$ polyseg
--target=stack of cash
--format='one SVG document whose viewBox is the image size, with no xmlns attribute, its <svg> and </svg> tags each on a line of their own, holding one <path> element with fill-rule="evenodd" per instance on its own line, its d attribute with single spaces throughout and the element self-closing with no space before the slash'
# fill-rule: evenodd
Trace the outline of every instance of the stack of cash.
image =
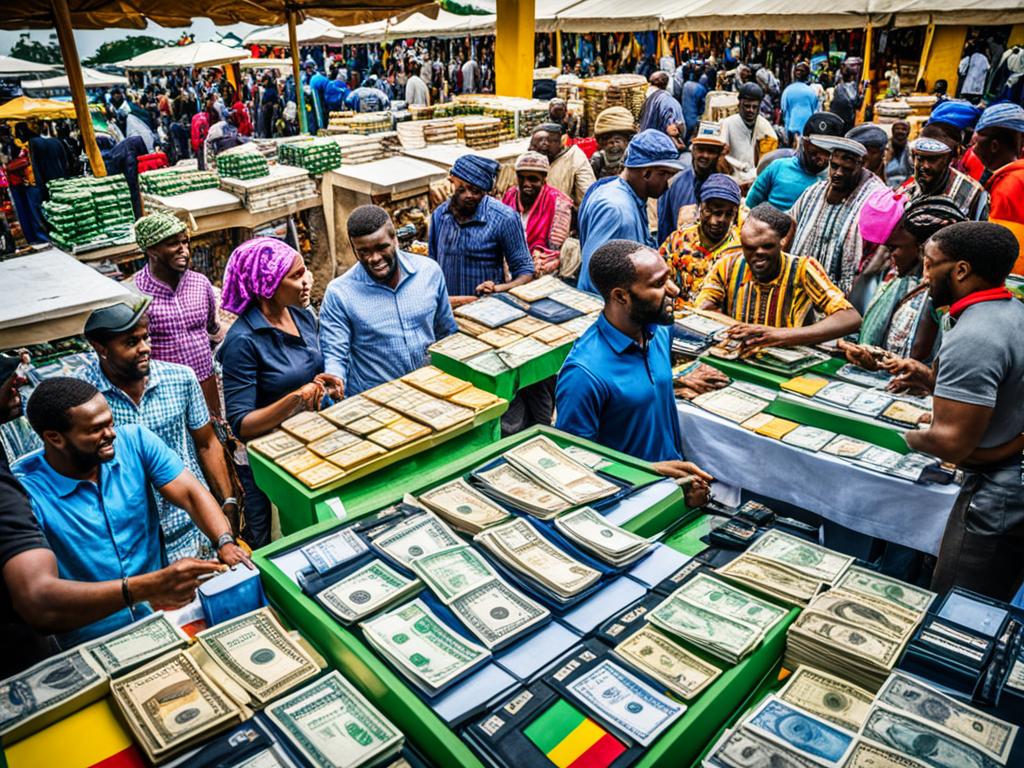
<svg viewBox="0 0 1024 768">
<path fill-rule="evenodd" d="M 182 169 L 171 167 L 145 172 L 139 175 L 140 188 L 143 192 L 161 196 L 172 196 L 205 189 L 213 189 L 219 187 L 219 178 L 217 174 L 211 171 L 203 171 L 193 168 Z"/>
<path fill-rule="evenodd" d="M 755 649 L 763 637 L 786 616 L 787 611 L 783 608 L 761 600 L 742 590 L 704 573 L 699 573 L 670 595 L 648 615 L 648 620 L 657 627 L 696 646 L 704 651 L 733 664 L 737 663 Z"/>
<path fill-rule="evenodd" d="M 505 565 L 516 572 L 534 589 L 559 603 L 567 603 L 596 583 L 601 578 L 601 573 L 571 557 L 540 535 L 534 527 L 524 519 L 517 518 L 507 523 L 489 528 L 473 537 Z"/>
<path fill-rule="evenodd" d="M 161 611 L 149 615 L 127 626 L 84 644 L 84 649 L 101 668 L 110 676 L 120 675 L 149 660 L 174 650 L 187 647 L 189 643 L 189 637 Z"/>
<path fill-rule="evenodd" d="M 774 765 L 803 767 L 838 766 L 845 768 L 959 768 L 966 766 L 993 768 L 1007 765 L 1018 727 L 966 705 L 899 671 L 892 673 L 876 695 L 812 667 L 799 667 L 777 696 L 771 696 L 719 740 L 709 752 L 703 763 L 706 768 L 741 768 Z"/>
<path fill-rule="evenodd" d="M 473 489 L 462 478 L 459 478 L 425 492 L 419 496 L 419 501 L 432 510 L 456 529 L 472 535 L 477 533 L 490 526 L 507 520 L 511 515 Z"/>
<path fill-rule="evenodd" d="M 278 147 L 278 159 L 280 163 L 304 168 L 315 176 L 340 166 L 342 153 L 339 144 L 328 138 L 317 138 L 303 141 L 299 141 L 282 144 Z"/>
<path fill-rule="evenodd" d="M 251 179 L 268 176 L 269 172 L 269 165 L 265 156 L 254 148 L 243 146 L 236 150 L 227 150 L 217 155 L 217 171 L 220 176 L 241 179 Z"/>
<path fill-rule="evenodd" d="M 442 339 L 430 346 L 428 351 L 435 352 L 456 360 L 465 360 L 475 355 L 488 351 L 493 348 L 488 344 L 464 333 L 456 333 Z"/>
<path fill-rule="evenodd" d="M 374 707 L 337 671 L 331 672 L 267 708 L 269 718 L 310 765 L 325 768 L 340 766 L 351 768 L 380 764 L 393 758 L 401 751 L 404 739 L 401 732 Z"/>
<path fill-rule="evenodd" d="M 109 678 L 86 648 L 79 647 L 47 659 L 26 670 L 0 682 L 0 738 L 4 745 L 9 745 L 59 720 L 104 696 L 108 692 Z"/>
<path fill-rule="evenodd" d="M 604 562 L 614 567 L 621 567 L 634 562 L 644 556 L 651 548 L 653 542 L 609 522 L 592 508 L 585 506 L 574 511 L 555 518 L 554 525 L 567 539 Z"/>
<path fill-rule="evenodd" d="M 426 513 L 422 515 L 414 515 L 391 527 L 371 535 L 371 540 L 374 546 L 396 561 L 408 568 L 416 558 L 463 543 L 447 525 L 433 514 Z"/>
<path fill-rule="evenodd" d="M 686 700 L 694 698 L 719 677 L 722 670 L 691 653 L 665 633 L 648 624 L 630 635 L 613 649 L 613 653 L 637 669 L 663 685 L 676 695 Z"/>
<path fill-rule="evenodd" d="M 508 463 L 503 463 L 493 468 L 476 472 L 474 477 L 492 496 L 513 507 L 540 519 L 551 519 L 570 507 L 570 502 L 555 491 L 549 489 Z"/>
<path fill-rule="evenodd" d="M 399 602 L 419 591 L 423 586 L 419 579 L 408 579 L 382 560 L 375 558 L 317 594 L 318 601 L 342 623 L 347 624 L 359 621 L 388 606 Z"/>
<path fill-rule="evenodd" d="M 220 623 L 199 633 L 196 638 L 200 646 L 223 672 L 248 693 L 254 705 L 262 705 L 319 673 L 320 669 L 316 661 L 286 633 L 268 608 L 262 608 Z"/>
<path fill-rule="evenodd" d="M 113 699 L 123 715 L 137 742 L 151 762 L 155 763 L 175 753 L 199 744 L 211 735 L 241 722 L 245 718 L 239 707 L 199 666 L 190 654 L 184 651 L 178 651 L 157 659 L 113 681 L 110 686 Z"/>
<path fill-rule="evenodd" d="M 877 690 L 892 669 L 923 616 L 935 594 L 853 567 L 840 579 L 834 588 L 816 597 L 788 630 L 785 663 L 791 668 L 801 664 L 825 669 L 868 690 Z"/>
<path fill-rule="evenodd" d="M 455 310 L 455 316 L 467 319 L 493 329 L 504 325 L 512 321 L 526 316 L 526 312 L 500 299 L 493 297 L 486 297 L 459 307 Z"/>
<path fill-rule="evenodd" d="M 615 494 L 620 490 L 618 486 L 603 478 L 571 457 L 546 436 L 538 436 L 521 443 L 506 451 L 504 458 L 517 469 L 548 489 L 556 492 L 573 505 L 588 504 Z"/>
<path fill-rule="evenodd" d="M 435 696 L 488 661 L 492 654 L 487 648 L 468 641 L 447 627 L 421 600 L 417 598 L 391 611 L 379 615 L 361 624 L 367 643 L 387 660 L 418 688 L 429 696 Z"/>
<path fill-rule="evenodd" d="M 509 644 L 551 616 L 549 611 L 510 585 L 469 545 L 460 545 L 417 558 L 412 563 L 412 568 L 426 584 L 488 649 L 494 650 Z"/>
</svg>

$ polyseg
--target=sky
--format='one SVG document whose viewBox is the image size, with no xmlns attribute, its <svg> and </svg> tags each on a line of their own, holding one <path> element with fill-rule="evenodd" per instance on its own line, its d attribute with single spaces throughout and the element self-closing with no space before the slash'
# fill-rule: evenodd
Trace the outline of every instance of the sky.
<svg viewBox="0 0 1024 768">
<path fill-rule="evenodd" d="M 242 23 L 231 25 L 217 26 L 207 18 L 196 18 L 189 28 L 165 28 L 150 22 L 145 30 L 123 29 L 91 30 L 75 30 L 75 37 L 79 55 L 84 59 L 92 55 L 103 42 L 135 35 L 146 35 L 171 40 L 177 40 L 184 29 L 190 29 L 198 42 L 213 39 L 216 31 L 225 34 L 232 32 L 241 37 L 257 27 Z M 31 38 L 46 43 L 53 30 L 0 30 L 0 54 L 9 54 L 11 48 L 23 33 L 29 32 Z"/>
</svg>

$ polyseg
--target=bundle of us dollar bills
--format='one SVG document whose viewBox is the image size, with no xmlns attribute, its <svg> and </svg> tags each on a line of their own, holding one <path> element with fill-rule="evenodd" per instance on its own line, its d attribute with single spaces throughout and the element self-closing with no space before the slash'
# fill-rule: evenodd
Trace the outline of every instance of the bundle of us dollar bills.
<svg viewBox="0 0 1024 768">
<path fill-rule="evenodd" d="M 608 521 L 594 509 L 585 506 L 555 518 L 554 523 L 556 529 L 572 542 L 602 561 L 614 567 L 621 567 L 634 562 L 644 556 L 652 546 L 651 541 L 626 530 Z"/>
</svg>

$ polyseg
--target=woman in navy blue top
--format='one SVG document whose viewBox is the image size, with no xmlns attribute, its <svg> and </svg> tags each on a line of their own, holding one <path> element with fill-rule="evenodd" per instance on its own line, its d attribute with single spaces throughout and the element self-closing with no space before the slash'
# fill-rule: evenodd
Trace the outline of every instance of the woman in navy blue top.
<svg viewBox="0 0 1024 768">
<path fill-rule="evenodd" d="M 337 400 L 343 396 L 341 379 L 323 372 L 324 362 L 319 343 L 317 323 L 311 312 L 303 307 L 308 303 L 312 281 L 301 255 L 285 243 L 273 238 L 257 238 L 243 244 L 232 253 L 226 269 L 222 299 L 224 308 L 240 316 L 230 328 L 218 353 L 223 371 L 223 386 L 226 416 L 235 435 L 246 442 L 275 429 L 286 419 L 302 411 L 318 409 L 325 395 Z M 254 549 L 269 542 L 270 528 L 270 502 L 256 486 L 248 467 L 240 467 L 239 475 L 246 492 L 245 516 L 247 541 Z"/>
</svg>

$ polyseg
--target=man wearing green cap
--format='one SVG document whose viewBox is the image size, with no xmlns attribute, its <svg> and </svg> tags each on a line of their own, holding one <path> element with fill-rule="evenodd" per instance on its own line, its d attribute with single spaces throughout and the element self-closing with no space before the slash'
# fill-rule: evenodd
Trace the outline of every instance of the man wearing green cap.
<svg viewBox="0 0 1024 768">
<path fill-rule="evenodd" d="M 190 269 L 189 237 L 184 223 L 175 216 L 161 211 L 141 218 L 135 223 L 136 241 L 147 257 L 147 264 L 134 276 L 134 286 L 140 293 L 153 297 L 149 312 L 149 331 L 153 359 L 176 363 L 192 368 L 198 379 L 208 406 L 213 415 L 221 416 L 220 399 L 214 371 L 211 344 L 220 339 L 221 329 L 218 319 L 216 297 L 210 281 L 202 274 Z"/>
</svg>

